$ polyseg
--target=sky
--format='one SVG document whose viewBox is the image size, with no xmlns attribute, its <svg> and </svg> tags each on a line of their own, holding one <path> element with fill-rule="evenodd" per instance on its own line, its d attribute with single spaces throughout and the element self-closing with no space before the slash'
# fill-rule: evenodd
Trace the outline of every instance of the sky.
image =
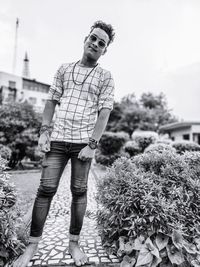
<svg viewBox="0 0 200 267">
<path fill-rule="evenodd" d="M 50 84 L 57 69 L 63 63 L 76 61 L 82 58 L 84 37 L 89 33 L 91 25 L 97 20 L 102 20 L 113 25 L 116 35 L 114 42 L 109 46 L 106 54 L 100 58 L 100 65 L 112 72 L 115 83 L 115 100 L 119 101 L 123 96 L 134 93 L 138 99 L 142 93 L 151 92 L 156 95 L 162 92 L 166 97 L 169 109 L 180 120 L 200 121 L 200 30 L 200 0 L 194 0 L 65 0 L 0 0 L 0 71 L 13 73 L 13 63 L 15 32 L 16 18 L 19 18 L 17 50 L 17 58 L 15 72 L 18 76 L 22 74 L 24 56 L 27 51 L 30 62 L 30 71 L 31 77 L 39 81 Z"/>
</svg>

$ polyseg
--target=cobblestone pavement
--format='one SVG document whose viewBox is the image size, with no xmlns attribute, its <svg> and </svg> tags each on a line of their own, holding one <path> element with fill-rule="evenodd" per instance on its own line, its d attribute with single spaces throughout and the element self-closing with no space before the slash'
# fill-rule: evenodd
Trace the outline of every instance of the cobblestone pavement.
<svg viewBox="0 0 200 267">
<path fill-rule="evenodd" d="M 51 208 L 46 222 L 44 231 L 43 238 L 39 244 L 39 248 L 38 252 L 31 261 L 28 266 L 49 265 L 56 265 L 54 266 L 71 264 L 74 262 L 68 252 L 68 236 L 70 211 L 71 195 L 69 188 L 70 178 L 70 166 L 67 166 L 62 176 L 58 190 L 52 202 Z M 110 255 L 106 252 L 102 246 L 100 237 L 96 228 L 96 223 L 93 219 L 85 217 L 84 222 L 83 228 L 81 233 L 80 242 L 81 247 L 86 253 L 89 259 L 89 262 L 96 264 L 101 263 L 116 263 L 116 266 L 119 261 L 114 255 Z M 95 201 L 95 195 L 96 191 L 95 182 L 95 175 L 94 168 L 92 167 L 89 175 L 88 188 L 88 204 L 87 211 L 97 211 L 97 205 Z"/>
</svg>

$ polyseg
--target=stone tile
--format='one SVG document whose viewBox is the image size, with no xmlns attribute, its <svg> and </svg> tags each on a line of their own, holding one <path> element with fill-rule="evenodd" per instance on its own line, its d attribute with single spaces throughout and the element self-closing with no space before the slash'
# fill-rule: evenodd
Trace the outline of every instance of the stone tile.
<svg viewBox="0 0 200 267">
<path fill-rule="evenodd" d="M 94 243 L 94 240 L 92 239 L 88 239 L 87 242 L 91 244 L 92 243 Z"/>
<path fill-rule="evenodd" d="M 69 254 L 65 254 L 64 257 L 66 259 L 71 259 L 71 255 Z"/>
<path fill-rule="evenodd" d="M 115 259 L 118 258 L 114 255 L 109 255 L 109 258 L 111 259 Z"/>
<path fill-rule="evenodd" d="M 52 259 L 63 259 L 64 257 L 63 253 L 60 253 L 52 257 Z"/>
<path fill-rule="evenodd" d="M 95 246 L 95 244 L 89 244 L 88 247 L 90 248 L 94 248 Z"/>
<path fill-rule="evenodd" d="M 101 259 L 100 257 L 100 261 L 103 263 L 105 263 L 112 262 L 107 258 L 103 257 Z"/>
<path fill-rule="evenodd" d="M 50 257 L 54 256 L 59 253 L 58 252 L 58 251 L 54 249 L 53 248 L 49 254 Z"/>
<path fill-rule="evenodd" d="M 119 263 L 120 262 L 119 259 L 115 258 L 117 259 L 114 259 L 110 260 L 114 263 Z"/>
<path fill-rule="evenodd" d="M 73 259 L 65 259 L 60 262 L 68 264 L 74 263 Z"/>
<path fill-rule="evenodd" d="M 92 262 L 99 263 L 100 261 L 98 257 L 89 257 L 89 262 Z"/>
<path fill-rule="evenodd" d="M 92 254 L 97 253 L 97 250 L 95 249 L 94 249 L 87 250 L 89 251 L 87 252 Z"/>
<path fill-rule="evenodd" d="M 45 248 L 46 251 L 50 251 L 51 250 L 54 248 L 54 245 L 47 245 Z"/>
<path fill-rule="evenodd" d="M 65 246 L 56 246 L 55 249 L 59 251 L 64 251 L 68 248 Z"/>
<path fill-rule="evenodd" d="M 97 254 L 95 255 L 96 254 L 91 254 L 86 252 L 87 257 L 92 257 L 97 256 Z"/>
<path fill-rule="evenodd" d="M 59 262 L 59 260 L 55 260 L 51 259 L 52 260 L 48 260 L 48 264 L 58 264 Z"/>
<path fill-rule="evenodd" d="M 41 264 L 42 261 L 40 260 L 36 260 L 35 262 L 34 260 L 34 265 L 38 265 Z"/>
</svg>

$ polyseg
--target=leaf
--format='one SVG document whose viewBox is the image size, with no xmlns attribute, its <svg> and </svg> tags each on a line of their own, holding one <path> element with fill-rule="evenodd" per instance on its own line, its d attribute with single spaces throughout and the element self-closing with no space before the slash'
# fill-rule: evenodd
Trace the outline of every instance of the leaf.
<svg viewBox="0 0 200 267">
<path fill-rule="evenodd" d="M 154 246 L 150 238 L 146 238 L 148 239 L 145 241 L 145 243 L 147 247 L 153 256 L 154 255 L 156 258 L 160 258 L 158 249 Z"/>
<path fill-rule="evenodd" d="M 126 254 L 123 258 L 123 260 L 120 265 L 120 267 L 133 267 L 136 261 L 135 258 L 132 258 L 127 255 Z"/>
<path fill-rule="evenodd" d="M 198 252 L 195 245 L 190 243 L 185 240 L 184 240 L 183 244 L 183 248 L 190 254 L 196 254 Z"/>
<path fill-rule="evenodd" d="M 135 239 L 134 242 L 134 250 L 140 250 L 143 244 L 145 239 L 144 236 L 141 235 Z"/>
<path fill-rule="evenodd" d="M 165 235 L 162 233 L 158 233 L 155 240 L 157 246 L 159 251 L 166 247 L 166 246 L 168 243 L 169 237 Z"/>
<path fill-rule="evenodd" d="M 145 244 L 142 246 L 137 259 L 136 267 L 149 264 L 150 262 L 151 264 L 153 260 L 153 256 L 146 246 Z"/>
<path fill-rule="evenodd" d="M 160 263 L 159 251 L 158 250 L 153 244 L 150 238 L 147 238 L 145 242 L 142 246 L 138 256 L 136 266 L 146 265 L 153 262 L 154 256 L 158 259 Z M 157 261 L 155 259 L 154 264 L 156 264 Z M 155 266 L 157 265 L 153 265 Z"/>
<path fill-rule="evenodd" d="M 168 244 L 166 248 L 167 248 L 167 250 L 168 256 L 172 264 L 176 264 L 178 265 L 182 264 L 185 260 L 183 254 L 179 251 L 175 248 L 177 247 L 170 247 Z"/>
<path fill-rule="evenodd" d="M 131 241 L 127 242 L 124 246 L 124 251 L 126 254 L 130 254 L 134 249 L 134 243 Z"/>
<path fill-rule="evenodd" d="M 125 250 L 125 238 L 126 237 L 123 236 L 119 237 L 119 248 L 117 252 L 117 256 L 121 257 L 123 254 Z"/>
<path fill-rule="evenodd" d="M 182 234 L 178 231 L 177 230 L 173 230 L 172 237 L 173 244 L 174 244 L 177 249 L 181 249 L 183 246 L 183 239 Z"/>
<path fill-rule="evenodd" d="M 151 267 L 155 267 L 159 265 L 158 264 L 163 260 L 159 257 L 160 258 L 155 257 L 154 256 L 153 261 Z"/>
</svg>

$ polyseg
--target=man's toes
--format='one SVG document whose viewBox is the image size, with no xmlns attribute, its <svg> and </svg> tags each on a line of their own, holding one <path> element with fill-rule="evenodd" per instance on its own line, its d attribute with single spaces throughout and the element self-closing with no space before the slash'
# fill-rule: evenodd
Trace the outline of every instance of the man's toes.
<svg viewBox="0 0 200 267">
<path fill-rule="evenodd" d="M 75 265 L 78 266 L 82 266 L 81 261 L 79 260 L 75 262 Z"/>
</svg>

